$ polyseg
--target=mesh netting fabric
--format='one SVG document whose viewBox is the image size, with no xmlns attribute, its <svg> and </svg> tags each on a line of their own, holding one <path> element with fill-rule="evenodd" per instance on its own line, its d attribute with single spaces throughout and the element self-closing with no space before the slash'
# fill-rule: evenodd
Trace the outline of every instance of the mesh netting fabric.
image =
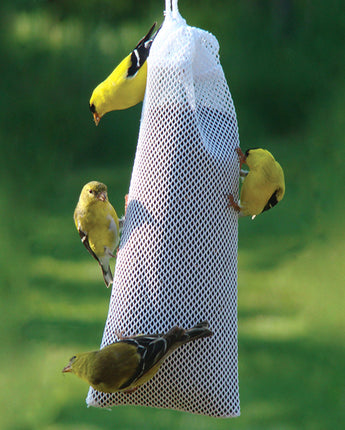
<svg viewBox="0 0 345 430">
<path fill-rule="evenodd" d="M 167 9 L 164 23 L 153 44 L 148 61 L 148 77 L 137 148 L 130 185 L 127 213 L 115 270 L 112 294 L 101 347 L 117 341 L 116 332 L 129 335 L 165 332 L 175 325 L 187 328 L 207 319 L 214 334 L 211 338 L 198 340 L 175 351 L 164 363 L 156 376 L 133 393 L 104 394 L 91 388 L 86 401 L 89 406 L 106 407 L 129 404 L 181 410 L 199 414 L 227 417 L 239 415 L 237 332 L 237 214 L 227 207 L 227 195 L 230 191 L 237 198 L 239 165 L 235 147 L 239 145 L 236 115 L 230 92 L 218 56 L 219 45 L 215 37 L 208 32 L 188 26 L 176 9 L 172 12 Z"/>
</svg>

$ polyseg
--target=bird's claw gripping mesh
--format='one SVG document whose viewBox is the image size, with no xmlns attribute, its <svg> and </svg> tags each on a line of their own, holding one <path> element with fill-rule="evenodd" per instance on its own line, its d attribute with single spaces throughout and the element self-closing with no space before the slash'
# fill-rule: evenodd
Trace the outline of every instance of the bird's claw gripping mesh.
<svg viewBox="0 0 345 430">
<path fill-rule="evenodd" d="M 237 213 L 227 207 L 229 191 L 238 197 L 239 162 L 235 148 L 239 145 L 236 115 L 230 92 L 219 60 L 217 39 L 208 32 L 188 26 L 178 13 L 175 0 L 175 11 L 167 8 L 165 21 L 152 46 L 148 62 L 148 75 L 137 149 L 130 186 L 127 213 L 116 265 L 111 300 L 101 347 L 117 340 L 116 332 L 128 335 L 165 332 L 175 325 L 187 328 L 207 319 L 214 334 L 211 338 L 198 340 L 175 351 L 165 362 L 156 376 L 133 393 L 106 394 L 90 389 L 87 399 L 87 405 L 101 407 L 128 404 L 174 409 L 214 416 L 239 416 L 237 349 Z"/>
</svg>

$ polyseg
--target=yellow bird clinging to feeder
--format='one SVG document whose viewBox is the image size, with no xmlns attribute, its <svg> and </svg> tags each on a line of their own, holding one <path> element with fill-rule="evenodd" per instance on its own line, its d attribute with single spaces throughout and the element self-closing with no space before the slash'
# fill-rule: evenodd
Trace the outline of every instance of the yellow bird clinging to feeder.
<svg viewBox="0 0 345 430">
<path fill-rule="evenodd" d="M 207 322 L 202 322 L 190 329 L 186 330 L 176 326 L 172 328 L 165 334 L 142 335 L 124 338 L 99 350 L 77 354 L 70 359 L 69 364 L 61 370 L 63 373 L 70 372 L 75 374 L 79 377 L 84 380 L 96 390 L 107 393 L 111 393 L 119 391 L 132 392 L 152 378 L 158 371 L 165 359 L 176 349 L 185 344 L 200 338 L 212 336 L 213 333 L 209 330 Z"/>
<path fill-rule="evenodd" d="M 106 79 L 95 88 L 90 99 L 89 106 L 94 118 L 95 124 L 98 125 L 101 118 L 110 111 L 126 109 L 135 105 L 142 101 L 145 94 L 147 74 L 147 60 L 153 40 L 157 33 L 152 37 L 151 36 L 157 23 L 154 23 L 145 37 L 140 40 L 132 52 L 120 62 L 120 63 Z"/>
<path fill-rule="evenodd" d="M 252 216 L 252 220 L 259 214 L 274 207 L 277 203 L 281 201 L 285 192 L 285 182 L 283 169 L 270 152 L 261 148 L 248 149 L 244 155 L 239 146 L 236 150 L 240 158 L 240 170 L 243 164 L 247 164 L 249 168 L 249 172 L 241 170 L 239 174 L 244 178 L 240 194 L 240 201 L 236 203 L 232 194 L 228 195 L 229 202 L 227 206 L 233 207 L 240 216 Z"/>
</svg>

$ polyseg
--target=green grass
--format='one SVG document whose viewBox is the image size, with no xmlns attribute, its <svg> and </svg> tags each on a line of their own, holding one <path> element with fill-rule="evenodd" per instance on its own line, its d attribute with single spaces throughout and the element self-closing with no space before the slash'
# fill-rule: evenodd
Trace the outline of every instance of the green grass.
<svg viewBox="0 0 345 430">
<path fill-rule="evenodd" d="M 121 208 L 131 172 L 129 168 L 79 171 L 64 178 L 60 185 L 66 191 L 56 198 L 53 210 L 42 211 L 32 220 L 29 239 L 31 252 L 24 254 L 20 262 L 25 278 L 11 286 L 11 294 L 5 291 L 12 316 L 9 322 L 3 315 L 4 338 L 6 348 L 2 352 L 1 380 L 6 389 L 1 391 L 0 402 L 2 410 L 0 421 L 2 429 L 110 429 L 114 428 L 197 429 L 215 428 L 256 429 L 313 429 L 338 428 L 345 415 L 340 403 L 343 396 L 341 381 L 344 376 L 343 364 L 345 356 L 343 327 L 344 319 L 342 304 L 345 273 L 343 262 L 344 237 L 335 226 L 342 220 L 335 215 L 324 223 L 324 235 L 312 238 L 315 225 L 311 225 L 308 234 L 287 234 L 281 228 L 281 220 L 288 216 L 293 217 L 294 206 L 287 203 L 253 221 L 246 219 L 240 220 L 239 287 L 239 367 L 242 417 L 230 421 L 190 415 L 185 413 L 134 407 L 117 407 L 112 412 L 85 407 L 85 398 L 88 388 L 84 382 L 70 375 L 62 375 L 61 370 L 70 356 L 77 351 L 95 348 L 100 343 L 108 308 L 110 291 L 105 289 L 100 277 L 99 268 L 84 250 L 73 225 L 72 212 L 81 184 L 90 177 L 96 177 L 110 184 L 110 196 L 116 208 Z"/>
</svg>

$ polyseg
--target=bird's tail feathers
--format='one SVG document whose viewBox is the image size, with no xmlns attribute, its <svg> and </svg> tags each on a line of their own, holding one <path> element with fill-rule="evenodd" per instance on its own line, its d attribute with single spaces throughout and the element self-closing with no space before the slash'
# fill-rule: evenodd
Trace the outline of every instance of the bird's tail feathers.
<svg viewBox="0 0 345 430">
<path fill-rule="evenodd" d="M 112 285 L 113 281 L 113 276 L 109 265 L 106 267 L 100 263 L 100 264 L 102 271 L 103 277 L 107 288 L 108 288 Z"/>
<path fill-rule="evenodd" d="M 209 329 L 209 325 L 207 321 L 204 321 L 191 328 L 186 330 L 176 326 L 169 330 L 169 332 L 164 336 L 168 344 L 168 348 L 175 344 L 176 344 L 176 348 L 177 347 L 182 344 L 188 343 L 195 340 L 199 338 L 203 338 L 212 336 L 213 332 Z"/>
<path fill-rule="evenodd" d="M 158 364 L 168 355 L 181 345 L 200 338 L 212 336 L 212 331 L 208 329 L 208 322 L 202 322 L 190 329 L 186 330 L 176 326 L 171 329 L 164 335 L 154 334 L 156 335 L 143 335 L 121 340 L 123 342 L 136 345 L 141 356 L 141 363 L 138 367 L 137 372 L 120 389 L 124 389 L 128 387 L 135 381 L 139 379 L 154 366 Z"/>
<path fill-rule="evenodd" d="M 135 48 L 131 54 L 131 65 L 127 71 L 127 78 L 133 78 L 145 62 L 149 54 L 152 43 L 157 33 L 151 38 L 152 33 L 156 25 L 156 21 L 148 32 L 146 36 L 145 36 L 140 40 Z"/>
<path fill-rule="evenodd" d="M 151 38 L 151 36 L 155 28 L 157 23 L 155 21 L 153 24 L 146 35 L 140 40 L 135 48 L 135 49 L 139 49 L 144 46 L 147 48 L 147 42 L 151 42 L 149 43 L 151 44 L 154 38 L 158 32 L 159 30 L 157 31 L 155 35 Z"/>
</svg>

